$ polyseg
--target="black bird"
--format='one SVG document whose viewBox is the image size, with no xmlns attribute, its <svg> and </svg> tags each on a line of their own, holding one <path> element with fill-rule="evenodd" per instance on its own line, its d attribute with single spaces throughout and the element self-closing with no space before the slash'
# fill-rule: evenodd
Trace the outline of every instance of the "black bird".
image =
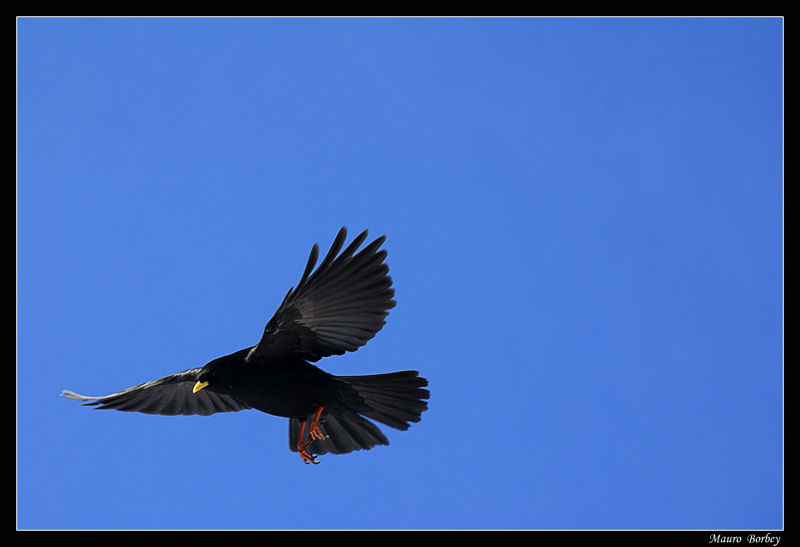
<svg viewBox="0 0 800 547">
<path fill-rule="evenodd" d="M 365 376 L 334 376 L 310 364 L 326 356 L 343 354 L 363 346 L 381 330 L 389 310 L 396 305 L 388 266 L 384 262 L 387 252 L 379 249 L 386 237 L 380 237 L 356 253 L 368 235 L 365 230 L 339 255 L 348 234 L 343 227 L 319 267 L 312 273 L 319 254 L 318 245 L 313 246 L 306 268 L 297 287 L 290 290 L 266 327 L 259 344 L 211 361 L 204 366 L 148 382 L 102 397 L 88 397 L 64 390 L 61 395 L 98 408 L 166 415 L 207 415 L 253 408 L 269 414 L 289 418 L 290 449 L 299 453 L 305 463 L 319 463 L 314 456 L 327 453 L 341 454 L 390 443 L 367 417 L 399 430 L 407 430 L 412 422 L 419 422 L 429 399 L 428 383 L 416 370 Z"/>
</svg>

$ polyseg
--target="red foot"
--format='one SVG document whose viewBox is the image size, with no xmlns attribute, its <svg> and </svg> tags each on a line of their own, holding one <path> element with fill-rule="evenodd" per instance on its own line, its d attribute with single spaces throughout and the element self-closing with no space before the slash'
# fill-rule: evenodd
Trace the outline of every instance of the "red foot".
<svg viewBox="0 0 800 547">
<path fill-rule="evenodd" d="M 306 450 L 306 448 L 312 440 L 309 438 L 307 441 L 298 441 L 298 451 L 304 463 L 309 464 L 309 463 L 318 464 L 320 463 L 315 457 Z"/>
<path fill-rule="evenodd" d="M 307 422 L 302 422 L 297 445 L 298 451 L 304 463 L 308 464 L 310 463 L 317 464 L 321 463 L 306 449 L 313 440 L 321 440 L 325 438 L 320 429 L 320 417 L 323 407 L 319 407 L 314 417 L 309 425 L 309 438 L 303 441 L 306 423 Z"/>
</svg>

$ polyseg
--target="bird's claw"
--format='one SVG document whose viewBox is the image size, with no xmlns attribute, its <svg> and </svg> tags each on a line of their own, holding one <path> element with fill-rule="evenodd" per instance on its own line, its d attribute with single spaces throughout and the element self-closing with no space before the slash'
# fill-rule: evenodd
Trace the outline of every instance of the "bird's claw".
<svg viewBox="0 0 800 547">
<path fill-rule="evenodd" d="M 309 434 L 307 439 L 303 440 L 306 421 L 304 421 L 301 426 L 297 447 L 299 453 L 304 463 L 308 464 L 310 463 L 317 464 L 321 463 L 306 449 L 314 440 L 322 440 L 328 437 L 322 433 L 319 425 L 325 421 L 320 419 L 320 415 L 324 407 L 319 407 L 314 417 L 309 424 Z"/>
<path fill-rule="evenodd" d="M 322 423 L 324 423 L 324 420 L 317 420 L 319 421 L 314 421 L 310 424 L 309 429 L 309 439 L 323 440 L 328 437 L 325 435 L 321 432 L 320 425 Z"/>
<path fill-rule="evenodd" d="M 298 452 L 306 465 L 310 463 L 317 464 L 321 463 L 309 452 L 307 450 L 308 445 L 313 441 L 310 437 L 307 441 L 300 441 L 298 444 Z"/>
</svg>

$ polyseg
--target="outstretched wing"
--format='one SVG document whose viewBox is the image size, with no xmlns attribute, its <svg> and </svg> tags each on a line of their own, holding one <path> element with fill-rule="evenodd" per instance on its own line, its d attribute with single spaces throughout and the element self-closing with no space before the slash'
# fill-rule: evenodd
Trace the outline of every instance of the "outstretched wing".
<svg viewBox="0 0 800 547">
<path fill-rule="evenodd" d="M 107 396 L 95 397 L 80 395 L 70 391 L 62 391 L 62 396 L 79 401 L 86 401 L 87 406 L 99 405 L 97 409 L 115 409 L 121 411 L 138 412 L 150 414 L 171 415 L 209 415 L 220 412 L 231 412 L 252 408 L 230 396 L 217 394 L 209 390 L 203 390 L 193 393 L 193 388 L 201 368 L 195 368 L 135 386 Z"/>
<path fill-rule="evenodd" d="M 289 292 L 273 317 L 267 324 L 261 340 L 248 354 L 247 361 L 255 356 L 277 358 L 294 355 L 315 363 L 323 357 L 353 351 L 366 344 L 383 327 L 388 311 L 397 304 L 392 300 L 394 292 L 388 266 L 384 262 L 387 252 L 379 249 L 386 237 L 379 237 L 359 252 L 355 253 L 369 233 L 364 231 L 339 255 L 347 235 L 347 228 L 341 228 L 328 254 L 313 273 L 319 254 L 318 245 L 313 246 L 305 271 L 298 285 Z"/>
</svg>

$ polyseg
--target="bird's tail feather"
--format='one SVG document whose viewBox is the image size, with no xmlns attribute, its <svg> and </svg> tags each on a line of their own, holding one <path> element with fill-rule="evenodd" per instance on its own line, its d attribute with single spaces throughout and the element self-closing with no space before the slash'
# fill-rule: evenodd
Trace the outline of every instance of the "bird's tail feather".
<svg viewBox="0 0 800 547">
<path fill-rule="evenodd" d="M 422 414 L 428 407 L 429 391 L 425 388 L 428 384 L 427 380 L 419 376 L 417 371 L 404 371 L 366 376 L 346 376 L 334 377 L 340 384 L 337 401 L 326 406 L 322 415 L 321 431 L 326 438 L 313 441 L 308 448 L 309 452 L 317 455 L 328 453 L 341 454 L 363 449 L 369 449 L 377 445 L 388 445 L 389 441 L 378 428 L 365 417 L 382 423 L 396 429 L 407 430 L 411 423 L 419 422 Z M 296 452 L 301 425 L 301 420 L 290 419 L 290 448 Z M 314 417 L 309 416 L 307 422 Z"/>
</svg>

